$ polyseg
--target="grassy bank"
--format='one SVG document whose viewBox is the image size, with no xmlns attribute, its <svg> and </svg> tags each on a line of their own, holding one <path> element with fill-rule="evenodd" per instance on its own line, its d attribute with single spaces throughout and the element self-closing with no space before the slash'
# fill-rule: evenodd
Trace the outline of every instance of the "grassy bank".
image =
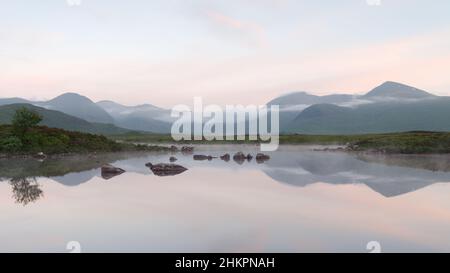
<svg viewBox="0 0 450 273">
<path fill-rule="evenodd" d="M 354 135 L 280 135 L 280 144 L 285 144 L 298 145 L 302 144 L 306 145 L 310 144 L 329 145 L 346 145 L 350 151 L 360 151 L 407 154 L 446 153 L 450 153 L 450 133 L 444 132 L 407 132 L 403 133 L 374 134 Z M 174 142 L 170 135 L 134 133 L 117 136 L 112 136 L 113 139 L 119 140 L 124 142 L 147 143 L 172 143 Z M 250 141 L 215 141 L 211 142 L 207 141 L 184 141 L 180 143 L 187 144 L 199 143 L 206 144 L 220 144 L 259 143 L 256 141 Z"/>
<path fill-rule="evenodd" d="M 156 146 L 138 145 L 130 143 L 119 143 L 104 136 L 77 132 L 67 131 L 59 129 L 38 126 L 31 128 L 20 138 L 14 133 L 13 126 L 7 125 L 0 125 L 0 152 L 3 156 L 18 155 L 31 155 L 42 152 L 48 155 L 60 154 L 81 153 L 106 152 L 137 151 L 162 151 L 168 148 Z"/>
</svg>

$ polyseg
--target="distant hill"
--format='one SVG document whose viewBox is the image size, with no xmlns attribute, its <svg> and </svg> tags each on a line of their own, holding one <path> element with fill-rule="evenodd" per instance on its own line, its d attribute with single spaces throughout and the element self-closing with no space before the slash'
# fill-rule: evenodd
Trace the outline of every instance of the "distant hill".
<svg viewBox="0 0 450 273">
<path fill-rule="evenodd" d="M 90 122 L 113 124 L 114 120 L 108 113 L 88 98 L 75 93 L 65 93 L 51 100 L 44 102 L 38 102 L 33 104 L 43 107 L 47 109 L 59 111 L 78 118 L 83 119 Z"/>
<path fill-rule="evenodd" d="M 450 130 L 447 121 L 450 116 L 446 109 L 450 108 L 449 97 L 440 97 L 423 90 L 397 82 L 388 81 L 363 94 L 359 95 L 349 94 L 334 94 L 322 96 L 313 95 L 306 92 L 294 92 L 272 99 L 267 105 L 280 105 L 280 131 L 286 133 L 343 134 L 398 132 L 408 130 L 430 130 L 445 131 Z M 27 103 L 50 110 L 54 110 L 85 121 L 83 126 L 78 120 L 73 127 L 66 124 L 58 124 L 59 128 L 74 127 L 84 130 L 107 132 L 125 130 L 120 128 L 137 131 L 168 134 L 174 120 L 170 115 L 170 110 L 158 107 L 151 104 L 145 104 L 134 106 L 126 106 L 113 101 L 102 101 L 95 103 L 88 98 L 75 93 L 66 93 L 51 100 L 43 102 L 34 102 L 19 98 L 0 99 L 0 105 Z"/>
<path fill-rule="evenodd" d="M 29 104 L 12 104 L 0 106 L 0 124 L 10 124 L 16 110 L 22 107 L 25 107 L 40 114 L 43 118 L 43 121 L 39 124 L 54 128 L 58 128 L 66 130 L 84 132 L 99 134 L 121 134 L 129 132 L 131 131 L 109 124 L 91 123 L 79 118 L 68 115 L 61 112 L 47 109 Z"/>
<path fill-rule="evenodd" d="M 114 124 L 120 127 L 135 130 L 157 133 L 170 133 L 172 122 L 174 119 L 170 117 L 170 111 L 165 109 L 160 108 L 150 104 L 146 104 L 134 106 L 125 106 L 112 101 L 101 101 L 96 104 L 106 111 L 115 120 Z"/>
<path fill-rule="evenodd" d="M 25 99 L 19 98 L 0 98 L 0 106 L 4 105 L 20 103 L 29 103 L 31 102 Z"/>
<path fill-rule="evenodd" d="M 314 105 L 304 110 L 289 124 L 281 130 L 290 133 L 325 134 L 351 134 L 374 133 L 418 131 L 450 131 L 450 98 L 442 97 L 438 98 L 408 102 L 383 102 L 361 105 L 354 108 L 344 107 L 328 104 Z"/>
<path fill-rule="evenodd" d="M 399 83 L 388 81 L 377 87 L 372 90 L 362 97 L 368 99 L 383 98 L 406 99 L 421 99 L 425 98 L 436 97 L 435 96 L 423 90 L 418 89 L 414 87 Z"/>
<path fill-rule="evenodd" d="M 326 103 L 332 103 L 330 104 L 339 103 L 343 103 L 351 101 L 356 96 L 352 95 L 342 94 L 338 94 L 322 96 L 311 95 L 306 92 L 296 92 L 292 93 L 278 97 L 269 102 L 268 105 L 292 106 L 293 105 L 308 105 Z"/>
</svg>

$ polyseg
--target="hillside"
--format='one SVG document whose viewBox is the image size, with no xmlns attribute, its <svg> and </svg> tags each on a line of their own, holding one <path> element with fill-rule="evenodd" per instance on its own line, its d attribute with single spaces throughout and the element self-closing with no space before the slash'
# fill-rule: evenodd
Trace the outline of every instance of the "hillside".
<svg viewBox="0 0 450 273">
<path fill-rule="evenodd" d="M 32 105 L 28 104 L 12 104 L 8 105 L 0 106 L 0 124 L 10 124 L 16 110 L 22 107 L 25 107 L 40 114 L 43 118 L 43 121 L 39 124 L 53 128 L 61 128 L 59 129 L 99 134 L 120 134 L 129 132 L 130 130 L 123 129 L 110 124 L 91 123 L 79 118 L 68 115 L 61 112 L 50 110 Z"/>
<path fill-rule="evenodd" d="M 96 104 L 106 111 L 109 115 L 113 117 L 115 123 L 114 124 L 120 127 L 132 130 L 140 131 L 144 131 L 156 133 L 166 133 L 170 132 L 172 122 L 174 119 L 170 117 L 170 111 L 165 109 L 160 108 L 150 104 L 146 104 L 134 106 L 125 106 L 112 101 L 101 101 Z"/>
<path fill-rule="evenodd" d="M 22 140 L 15 136 L 12 126 L 8 125 L 0 125 L 0 157 L 4 156 L 21 155 L 35 155 L 41 152 L 47 155 L 52 155 L 80 153 L 90 153 L 132 151 L 164 151 L 170 149 L 165 147 L 153 146 L 136 145 L 128 143 L 119 143 L 104 136 L 64 130 L 39 126 L 30 129 Z"/>
<path fill-rule="evenodd" d="M 105 111 L 88 98 L 75 93 L 65 93 L 51 100 L 44 102 L 37 103 L 37 105 L 50 110 L 54 110 L 59 111 L 78 118 L 85 120 L 89 122 L 110 124 L 114 124 L 114 119 Z"/>
<path fill-rule="evenodd" d="M 284 133 L 329 134 L 354 134 L 377 133 L 399 132 L 416 131 L 450 131 L 450 98 L 442 97 L 438 99 L 429 99 L 405 103 L 399 102 L 365 104 L 355 108 L 341 107 L 334 105 L 314 105 L 306 109 L 302 112 L 290 123 L 286 127 L 281 129 Z"/>
</svg>

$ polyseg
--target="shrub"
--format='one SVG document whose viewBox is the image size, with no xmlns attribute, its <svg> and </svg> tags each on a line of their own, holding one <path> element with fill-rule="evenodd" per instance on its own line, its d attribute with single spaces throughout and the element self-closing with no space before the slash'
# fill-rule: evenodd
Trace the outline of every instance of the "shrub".
<svg viewBox="0 0 450 273">
<path fill-rule="evenodd" d="M 21 140 L 17 137 L 13 136 L 12 136 L 1 139 L 0 140 L 0 151 L 6 152 L 9 153 L 14 153 L 19 152 L 22 148 L 22 144 Z"/>
</svg>

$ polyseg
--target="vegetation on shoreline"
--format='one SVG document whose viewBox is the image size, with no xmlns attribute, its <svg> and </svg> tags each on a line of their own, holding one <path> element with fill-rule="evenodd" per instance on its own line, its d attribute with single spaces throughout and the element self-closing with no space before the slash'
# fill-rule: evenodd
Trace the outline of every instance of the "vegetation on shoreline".
<svg viewBox="0 0 450 273">
<path fill-rule="evenodd" d="M 161 147 L 157 146 L 137 145 L 130 143 L 120 143 L 104 136 L 63 130 L 36 125 L 42 120 L 40 115 L 25 108 L 16 111 L 12 125 L 0 125 L 0 153 L 7 156 L 16 155 L 34 155 L 38 153 L 43 153 L 47 155 L 79 153 L 104 152 L 137 151 L 163 151 L 170 148 Z"/>
<path fill-rule="evenodd" d="M 363 152 L 397 153 L 402 154 L 450 153 L 450 133 L 446 132 L 406 132 L 402 133 L 371 134 L 357 135 L 302 135 L 298 134 L 290 135 L 280 135 L 280 144 L 291 145 L 342 145 L 348 147 L 348 151 Z M 175 143 L 170 135 L 135 133 L 112 136 L 113 139 L 119 140 L 124 142 L 145 143 Z M 203 141 L 183 141 L 179 143 L 186 144 L 256 144 L 260 142 L 256 141 L 211 141 Z"/>
</svg>

